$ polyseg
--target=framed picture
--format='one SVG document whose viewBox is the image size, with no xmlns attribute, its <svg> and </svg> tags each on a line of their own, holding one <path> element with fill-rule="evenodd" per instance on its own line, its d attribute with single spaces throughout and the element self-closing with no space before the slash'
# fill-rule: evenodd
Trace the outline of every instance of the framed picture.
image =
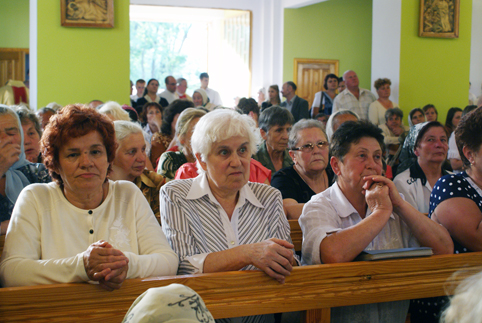
<svg viewBox="0 0 482 323">
<path fill-rule="evenodd" d="M 459 32 L 459 18 L 460 0 L 420 0 L 420 10 L 419 37 L 457 38 L 458 38 Z"/>
<path fill-rule="evenodd" d="M 61 4 L 61 25 L 69 27 L 83 27 L 106 28 L 114 28 L 114 0 L 60 0 Z"/>
</svg>

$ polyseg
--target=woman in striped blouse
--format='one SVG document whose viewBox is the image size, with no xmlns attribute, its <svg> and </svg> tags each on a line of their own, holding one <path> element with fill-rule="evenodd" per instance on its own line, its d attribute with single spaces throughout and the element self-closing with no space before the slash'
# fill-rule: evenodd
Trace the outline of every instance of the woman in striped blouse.
<svg viewBox="0 0 482 323">
<path fill-rule="evenodd" d="M 290 274 L 294 260 L 289 225 L 283 211 L 281 193 L 274 188 L 263 184 L 248 182 L 250 159 L 260 141 L 259 131 L 252 120 L 246 115 L 241 115 L 232 110 L 220 109 L 207 114 L 196 124 L 191 143 L 201 174 L 193 179 L 171 181 L 161 189 L 160 199 L 162 227 L 174 251 L 179 255 L 180 263 L 178 274 L 202 273 L 257 269 L 261 270 L 281 283 Z M 273 315 L 243 317 L 241 322 L 273 322 Z"/>
</svg>

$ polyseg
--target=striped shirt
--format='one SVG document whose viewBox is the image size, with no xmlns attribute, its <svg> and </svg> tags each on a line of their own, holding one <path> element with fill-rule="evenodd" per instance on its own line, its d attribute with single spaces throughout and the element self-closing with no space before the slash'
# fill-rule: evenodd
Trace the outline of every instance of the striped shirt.
<svg viewBox="0 0 482 323">
<path fill-rule="evenodd" d="M 230 221 L 223 209 L 214 197 L 209 187 L 206 174 L 202 174 L 194 179 L 178 180 L 172 181 L 161 187 L 160 200 L 162 228 L 173 250 L 178 254 L 180 262 L 178 274 L 189 274 L 202 272 L 202 266 L 205 258 L 209 253 L 223 251 L 240 245 L 256 243 L 271 238 L 276 238 L 291 241 L 289 224 L 283 211 L 281 194 L 277 189 L 263 184 L 248 182 L 240 191 L 238 201 Z M 217 322 L 241 322 L 245 323 L 264 322 L 273 322 L 273 315 L 265 315 L 226 320 L 217 320 Z M 241 270 L 257 270 L 253 265 L 248 265 Z"/>
</svg>

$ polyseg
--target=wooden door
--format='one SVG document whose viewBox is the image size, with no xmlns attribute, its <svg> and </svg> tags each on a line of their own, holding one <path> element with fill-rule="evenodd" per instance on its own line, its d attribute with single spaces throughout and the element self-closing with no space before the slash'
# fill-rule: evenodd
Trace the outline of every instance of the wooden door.
<svg viewBox="0 0 482 323">
<path fill-rule="evenodd" d="M 11 79 L 12 80 L 24 81 L 26 77 L 26 55 L 29 51 L 28 49 L 16 48 L 0 48 L 0 87 L 5 85 L 6 82 Z"/>
<path fill-rule="evenodd" d="M 331 73 L 338 76 L 338 70 L 339 60 L 309 59 L 302 59 L 294 58 L 294 77 L 293 81 L 297 84 L 297 95 L 302 98 L 308 101 L 310 108 L 311 108 L 315 94 L 320 91 L 324 90 L 323 85 L 325 76 Z"/>
</svg>

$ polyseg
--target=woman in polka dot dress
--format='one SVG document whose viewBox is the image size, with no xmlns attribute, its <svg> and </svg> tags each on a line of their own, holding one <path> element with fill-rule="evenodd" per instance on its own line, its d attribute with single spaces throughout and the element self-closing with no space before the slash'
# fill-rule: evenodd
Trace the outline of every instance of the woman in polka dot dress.
<svg viewBox="0 0 482 323">
<path fill-rule="evenodd" d="M 466 171 L 455 175 L 446 175 L 439 179 L 433 188 L 430 200 L 429 216 L 436 222 L 444 226 L 450 233 L 454 243 L 454 253 L 460 253 L 482 251 L 482 126 L 482 108 L 479 108 L 463 117 L 455 131 L 455 136 L 458 149 Z M 446 297 L 413 300 L 411 306 L 411 322 L 438 322 L 440 314 L 448 302 Z"/>
</svg>

